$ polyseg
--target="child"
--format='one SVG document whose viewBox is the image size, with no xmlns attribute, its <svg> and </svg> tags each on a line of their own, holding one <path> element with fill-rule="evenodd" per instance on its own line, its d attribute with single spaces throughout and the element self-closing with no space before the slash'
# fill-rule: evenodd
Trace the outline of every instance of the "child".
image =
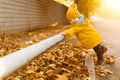
<svg viewBox="0 0 120 80">
<path fill-rule="evenodd" d="M 72 25 L 73 23 L 73 27 L 69 29 L 62 33 L 60 34 L 66 35 L 75 34 L 77 38 L 81 43 L 83 47 L 83 48 L 88 49 L 92 49 L 92 47 L 97 55 L 97 59 L 98 58 L 97 64 L 99 64 L 99 65 L 103 63 L 103 55 L 105 52 L 106 50 L 107 52 L 107 48 L 102 45 L 101 46 L 102 39 L 100 35 L 99 34 L 89 22 L 87 18 L 80 14 L 78 10 L 77 11 L 77 6 L 74 2 L 68 9 L 66 16 L 68 20 L 69 20 Z"/>
</svg>

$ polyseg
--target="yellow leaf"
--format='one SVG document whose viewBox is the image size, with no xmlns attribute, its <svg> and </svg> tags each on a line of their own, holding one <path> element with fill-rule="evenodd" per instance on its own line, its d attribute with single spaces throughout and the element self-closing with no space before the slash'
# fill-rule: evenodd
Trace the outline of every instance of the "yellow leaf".
<svg viewBox="0 0 120 80">
<path fill-rule="evenodd" d="M 25 73 L 32 74 L 30 73 L 35 73 L 35 70 L 34 69 L 30 69 Z"/>
<path fill-rule="evenodd" d="M 67 76 L 63 75 L 58 75 L 58 78 L 55 80 L 68 80 Z"/>
</svg>

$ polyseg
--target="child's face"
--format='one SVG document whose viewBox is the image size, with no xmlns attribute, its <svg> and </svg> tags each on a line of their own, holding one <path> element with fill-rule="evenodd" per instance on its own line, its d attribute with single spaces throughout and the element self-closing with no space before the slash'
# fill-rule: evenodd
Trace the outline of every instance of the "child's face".
<svg viewBox="0 0 120 80">
<path fill-rule="evenodd" d="M 79 18 L 70 18 L 69 21 L 71 24 L 77 23 L 77 22 Z"/>
</svg>

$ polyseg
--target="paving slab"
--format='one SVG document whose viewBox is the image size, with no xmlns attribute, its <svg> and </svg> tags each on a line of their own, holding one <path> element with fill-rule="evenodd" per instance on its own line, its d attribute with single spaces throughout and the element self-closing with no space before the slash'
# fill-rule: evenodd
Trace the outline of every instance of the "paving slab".
<svg viewBox="0 0 120 80">
<path fill-rule="evenodd" d="M 93 53 L 93 51 L 88 51 L 88 53 L 86 55 L 85 65 L 92 71 L 92 74 L 90 74 L 90 78 L 92 78 L 92 80 L 96 80 L 96 75 L 95 70 L 94 61 L 92 56 L 90 56 L 90 53 Z"/>
</svg>

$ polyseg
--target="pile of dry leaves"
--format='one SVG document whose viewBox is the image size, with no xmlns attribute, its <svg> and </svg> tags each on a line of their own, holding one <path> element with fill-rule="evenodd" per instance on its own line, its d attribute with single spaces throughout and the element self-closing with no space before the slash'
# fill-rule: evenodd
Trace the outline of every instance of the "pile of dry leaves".
<svg viewBox="0 0 120 80">
<path fill-rule="evenodd" d="M 90 73 L 88 68 L 85 66 L 83 66 L 84 60 L 85 62 L 85 57 L 83 53 L 84 51 L 81 47 L 79 41 L 77 41 L 76 37 L 72 36 L 73 37 L 68 37 L 58 44 L 54 46 L 53 47 L 42 54 L 34 59 L 30 62 L 21 68 L 17 70 L 4 79 L 7 80 L 90 80 L 89 73 Z M 15 51 L 22 49 L 28 46 L 36 43 L 47 38 L 55 35 L 61 32 L 67 28 L 69 28 L 65 26 L 64 28 L 63 25 L 61 29 L 61 27 L 53 27 L 49 29 L 42 29 L 30 32 L 25 32 L 14 34 L 6 34 L 0 35 L 0 56 L 3 56 Z"/>
<path fill-rule="evenodd" d="M 30 62 L 21 68 L 17 70 L 4 79 L 7 80 L 92 80 L 89 76 L 90 72 L 89 68 L 87 66 L 83 66 L 85 59 L 84 51 L 80 45 L 79 40 L 78 42 L 75 36 L 73 36 L 69 37 L 68 35 L 68 37 L 58 44 L 54 46 L 50 49 L 46 51 L 42 54 L 34 59 Z M 48 29 L 43 29 L 37 30 L 30 32 L 25 32 L 14 34 L 6 34 L 0 35 L 0 56 L 3 56 L 15 51 L 22 49 L 28 46 L 36 43 L 47 38 L 55 35 L 63 31 L 69 27 L 70 26 L 62 26 L 62 28 L 60 27 L 52 27 Z M 106 67 L 96 67 L 96 70 L 100 76 L 104 76 L 101 72 L 106 74 L 109 73 L 113 73 L 107 69 L 107 71 L 103 71 L 106 70 Z M 110 57 L 109 55 L 105 57 L 106 61 L 107 62 L 115 62 Z"/>
<path fill-rule="evenodd" d="M 103 64 L 98 66 L 96 64 L 95 67 L 96 73 L 98 76 L 105 77 L 103 78 L 109 77 L 110 74 L 114 74 L 113 73 L 110 68 L 110 64 L 111 65 L 115 63 L 115 58 L 117 57 L 112 54 L 108 53 L 107 52 L 104 56 L 104 60 Z M 92 52 L 91 57 L 92 55 L 94 59 L 94 63 L 97 64 L 97 57 L 94 52 L 93 54 Z"/>
</svg>

